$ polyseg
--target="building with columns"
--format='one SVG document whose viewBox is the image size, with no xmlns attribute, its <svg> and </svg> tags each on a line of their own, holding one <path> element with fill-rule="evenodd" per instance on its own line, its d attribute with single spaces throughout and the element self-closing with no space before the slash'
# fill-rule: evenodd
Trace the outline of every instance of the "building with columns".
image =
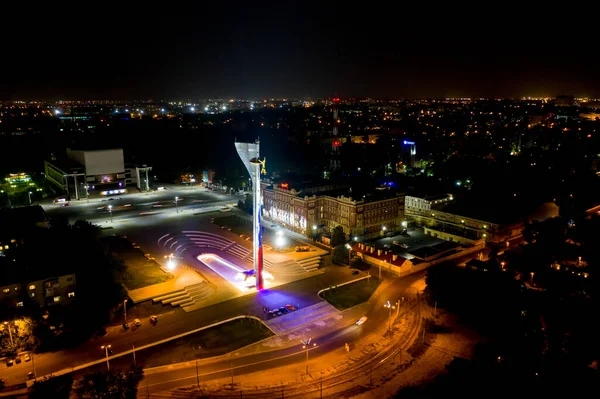
<svg viewBox="0 0 600 399">
<path fill-rule="evenodd" d="M 289 229 L 308 236 L 314 230 L 332 231 L 336 226 L 341 226 L 348 237 L 355 237 L 359 239 L 375 238 L 400 229 L 404 218 L 404 194 L 388 190 L 377 190 L 372 193 L 365 194 L 353 193 L 351 188 L 333 184 L 305 186 L 289 183 L 274 183 L 264 182 L 262 186 L 263 207 L 264 217 Z"/>
<path fill-rule="evenodd" d="M 83 199 L 91 197 L 116 195 L 125 193 L 132 188 L 141 191 L 147 191 L 151 189 L 152 175 L 150 174 L 152 167 L 145 165 L 131 165 L 125 164 L 122 148 L 112 149 L 70 149 L 66 149 L 66 157 L 53 157 L 45 162 L 45 175 L 46 179 L 66 192 L 69 199 Z"/>
</svg>

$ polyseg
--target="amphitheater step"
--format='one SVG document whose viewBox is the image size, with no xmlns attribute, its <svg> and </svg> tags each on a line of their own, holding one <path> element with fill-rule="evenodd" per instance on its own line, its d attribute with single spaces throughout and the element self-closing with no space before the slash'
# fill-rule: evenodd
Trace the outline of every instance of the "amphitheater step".
<svg viewBox="0 0 600 399">
<path fill-rule="evenodd" d="M 194 300 L 190 298 L 185 298 L 187 299 L 182 299 L 178 301 L 174 302 L 171 303 L 172 306 L 189 306 L 194 304 L 195 302 Z"/>
<path fill-rule="evenodd" d="M 164 300 L 160 301 L 163 305 L 170 304 L 172 305 L 174 303 L 180 301 L 184 299 L 189 299 L 190 297 L 188 293 L 183 293 L 178 296 Z"/>
<path fill-rule="evenodd" d="M 153 303 L 161 302 L 161 301 L 176 297 L 186 292 L 182 289 L 157 297 L 152 299 Z"/>
</svg>

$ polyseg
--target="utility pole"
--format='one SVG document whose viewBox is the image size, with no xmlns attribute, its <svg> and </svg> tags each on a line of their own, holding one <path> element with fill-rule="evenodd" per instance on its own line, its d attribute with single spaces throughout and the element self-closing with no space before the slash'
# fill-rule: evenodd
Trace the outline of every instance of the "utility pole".
<svg viewBox="0 0 600 399">
<path fill-rule="evenodd" d="M 136 358 L 135 351 L 135 347 L 132 343 L 132 345 L 133 353 L 132 351 L 133 357 L 134 367 L 136 367 Z"/>
<path fill-rule="evenodd" d="M 10 322 L 5 322 L 4 324 L 6 325 L 9 332 L 9 335 L 11 346 L 14 346 L 13 338 L 12 337 L 12 333 L 11 329 Z"/>
<path fill-rule="evenodd" d="M 196 366 L 197 382 L 197 387 L 200 388 L 199 379 L 198 363 L 198 359 L 196 359 Z"/>
<path fill-rule="evenodd" d="M 124 324 L 128 323 L 127 322 L 126 305 L 127 301 L 126 298 L 123 302 L 124 321 Z"/>
<path fill-rule="evenodd" d="M 233 369 L 232 365 L 232 361 L 230 361 L 230 365 L 231 381 L 231 386 L 233 389 L 234 384 Z"/>
</svg>

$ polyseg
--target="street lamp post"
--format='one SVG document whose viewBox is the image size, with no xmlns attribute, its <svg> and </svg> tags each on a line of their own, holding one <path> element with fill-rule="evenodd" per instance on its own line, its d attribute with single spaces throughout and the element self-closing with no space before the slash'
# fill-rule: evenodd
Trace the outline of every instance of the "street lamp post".
<svg viewBox="0 0 600 399">
<path fill-rule="evenodd" d="M 107 367 L 107 371 L 109 371 L 109 357 L 108 357 L 111 346 L 110 344 L 105 346 L 106 345 L 101 346 L 101 349 L 105 350 L 105 354 Z"/>
<path fill-rule="evenodd" d="M 28 191 L 29 203 L 30 207 L 32 205 L 31 194 L 33 193 L 30 191 Z"/>
<path fill-rule="evenodd" d="M 277 250 L 280 251 L 282 246 L 285 244 L 285 240 L 283 235 L 283 231 L 279 231 L 276 233 L 276 237 L 275 242 Z"/>
<path fill-rule="evenodd" d="M 6 325 L 9 332 L 9 337 L 11 345 L 11 346 L 15 346 L 14 345 L 12 334 L 11 327 L 9 322 L 4 322 L 5 326 Z"/>
<path fill-rule="evenodd" d="M 178 213 L 178 199 L 179 199 L 177 195 L 175 198 L 176 213 Z"/>
<path fill-rule="evenodd" d="M 112 211 L 112 205 L 108 205 L 109 215 L 110 213 L 110 219 L 111 223 L 113 222 Z"/>
<path fill-rule="evenodd" d="M 173 253 L 172 253 L 168 255 L 164 255 L 166 256 L 164 257 L 169 259 L 167 262 L 167 268 L 170 270 L 174 270 L 176 266 L 175 261 L 173 260 L 175 257 Z"/>
<path fill-rule="evenodd" d="M 88 203 L 89 201 L 89 187 L 90 186 L 86 185 L 84 187 L 86 191 L 86 199 Z"/>
<path fill-rule="evenodd" d="M 309 351 L 312 338 L 308 338 L 307 340 L 301 340 L 301 342 L 303 345 L 303 349 L 305 349 L 306 355 L 305 366 L 306 370 L 306 374 L 308 374 L 309 371 L 308 366 L 308 351 Z M 312 347 L 316 347 L 316 343 L 314 343 L 313 342 Z"/>
<path fill-rule="evenodd" d="M 350 267 L 351 260 L 352 248 L 353 247 L 348 244 L 346 244 L 346 248 L 348 249 L 349 253 L 348 259 L 349 261 L 349 265 Z"/>
<path fill-rule="evenodd" d="M 127 323 L 127 318 L 126 307 L 127 301 L 126 298 L 123 302 L 124 321 L 124 325 L 128 324 Z"/>
<path fill-rule="evenodd" d="M 388 331 L 391 331 L 392 309 L 394 309 L 397 307 L 393 305 L 388 300 L 384 306 L 384 307 L 388 308 L 389 312 L 389 316 Z"/>
</svg>

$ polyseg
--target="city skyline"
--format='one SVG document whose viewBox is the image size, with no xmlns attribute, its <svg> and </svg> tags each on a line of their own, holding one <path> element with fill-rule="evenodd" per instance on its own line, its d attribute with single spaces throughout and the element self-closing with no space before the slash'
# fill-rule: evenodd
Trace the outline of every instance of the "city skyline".
<svg viewBox="0 0 600 399">
<path fill-rule="evenodd" d="M 533 26 L 527 13 L 509 18 L 515 30 L 492 21 L 472 20 L 465 16 L 409 10 L 397 15 L 381 5 L 358 11 L 333 1 L 322 4 L 290 1 L 285 3 L 191 6 L 178 15 L 150 13 L 141 20 L 116 13 L 92 19 L 75 18 L 67 12 L 41 18 L 34 16 L 28 20 L 28 40 L 8 40 L 4 52 L 12 57 L 0 79 L 0 100 L 38 99 L 43 100 L 105 99 L 219 98 L 292 97 L 302 98 L 355 97 L 390 98 L 499 97 L 548 96 L 567 94 L 584 97 L 600 97 L 600 79 L 595 72 L 584 23 L 577 27 L 579 41 L 560 33 L 572 29 L 566 21 L 554 28 L 552 19 L 544 19 L 545 26 Z M 526 22 L 527 30 L 516 29 Z M 452 27 L 443 23 L 451 19 Z"/>
</svg>

